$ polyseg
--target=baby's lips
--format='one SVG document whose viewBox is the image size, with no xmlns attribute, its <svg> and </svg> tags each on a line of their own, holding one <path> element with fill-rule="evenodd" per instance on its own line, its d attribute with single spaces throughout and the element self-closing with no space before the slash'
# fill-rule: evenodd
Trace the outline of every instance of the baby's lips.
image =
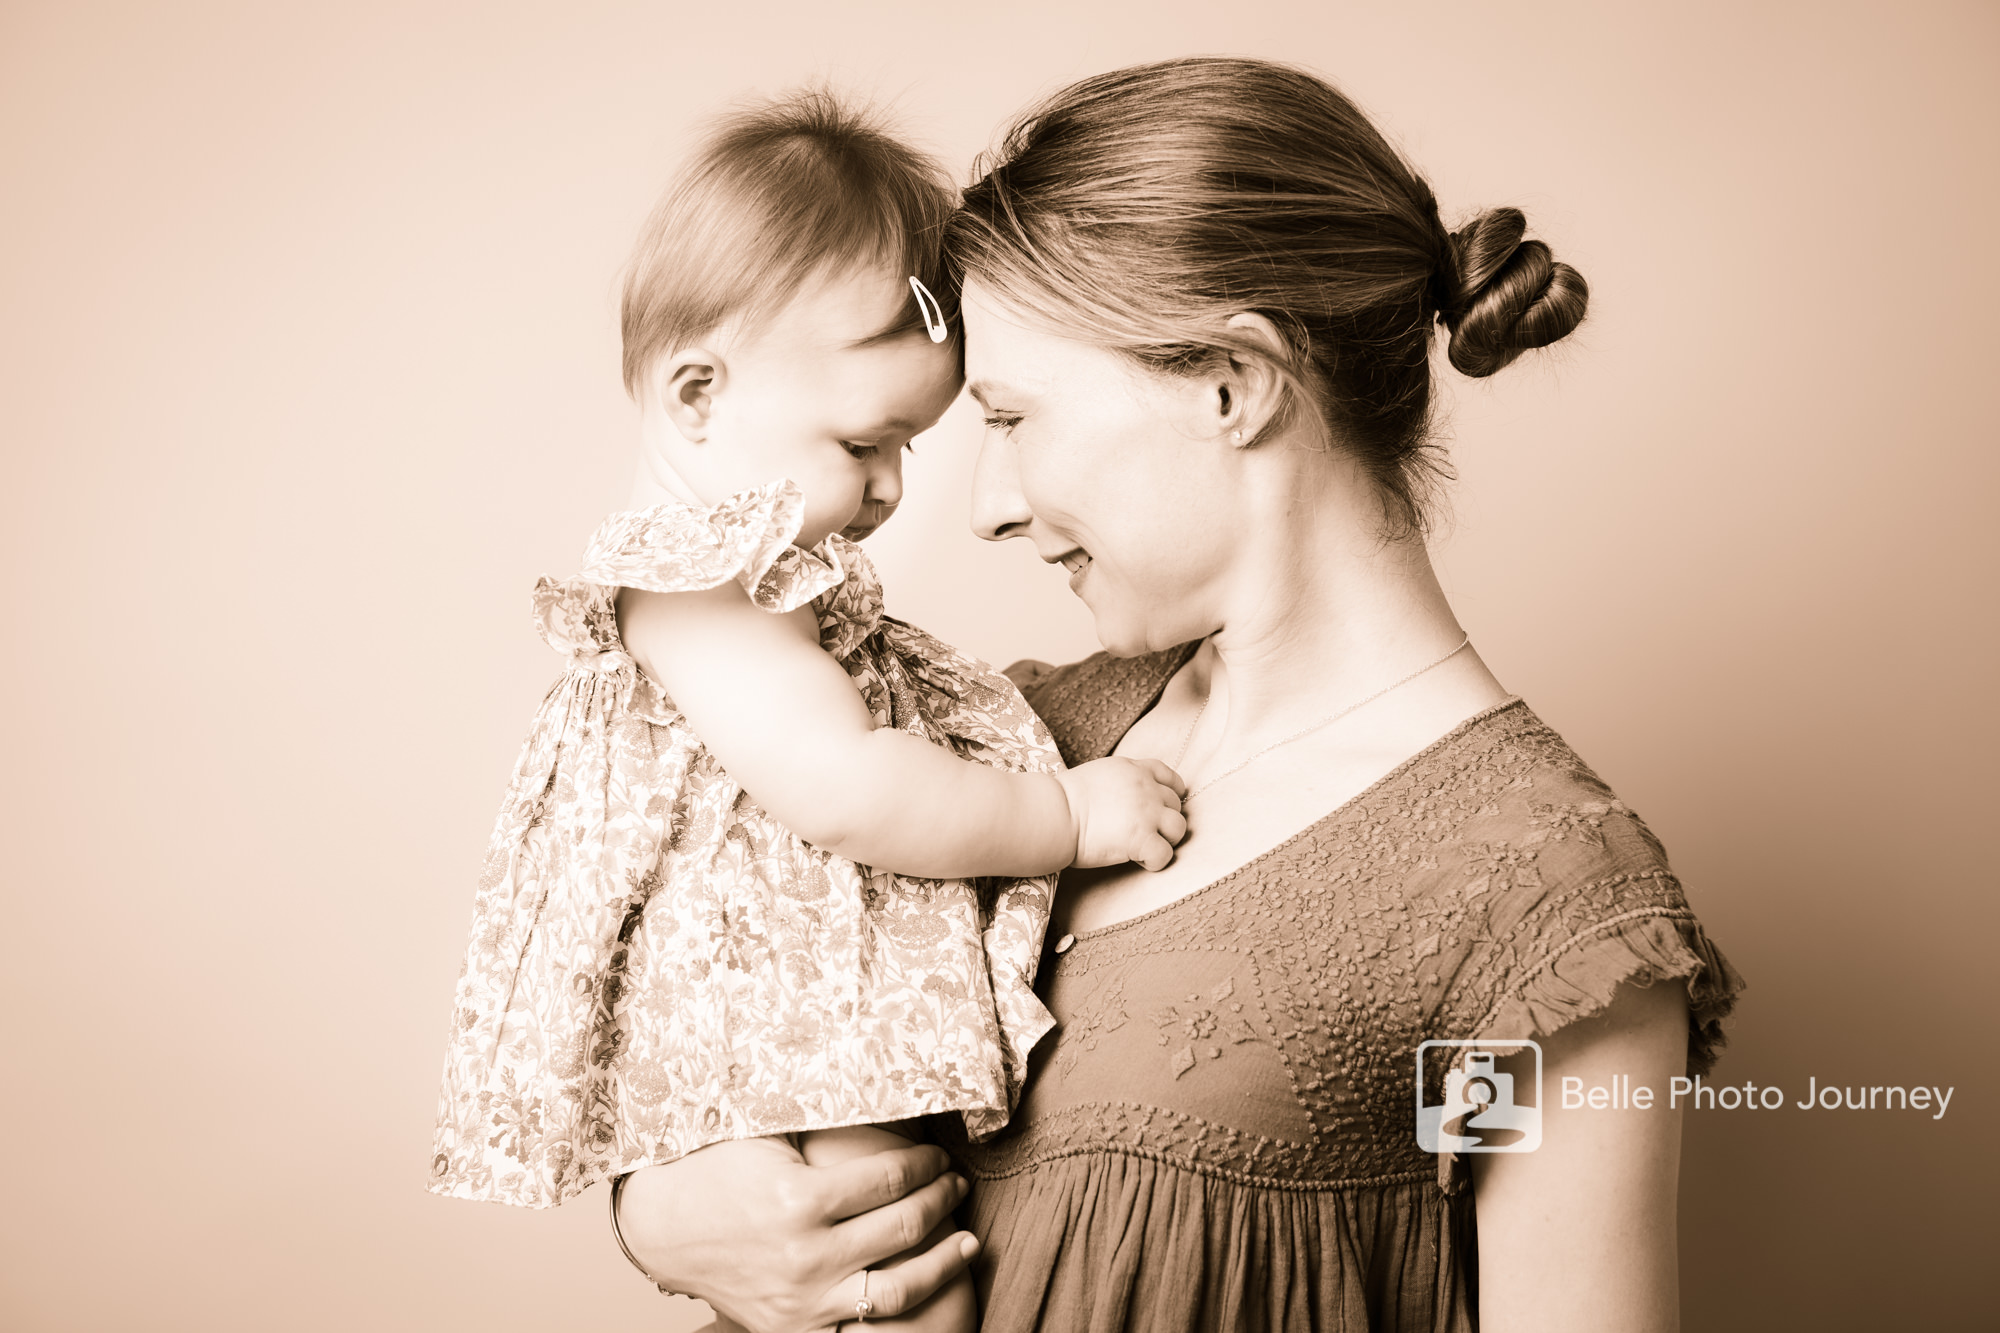
<svg viewBox="0 0 2000 1333">
<path fill-rule="evenodd" d="M 849 540 L 858 541 L 878 530 L 893 516 L 897 506 L 870 502 L 862 505 L 855 515 L 853 521 L 841 530 L 841 535 Z"/>
</svg>

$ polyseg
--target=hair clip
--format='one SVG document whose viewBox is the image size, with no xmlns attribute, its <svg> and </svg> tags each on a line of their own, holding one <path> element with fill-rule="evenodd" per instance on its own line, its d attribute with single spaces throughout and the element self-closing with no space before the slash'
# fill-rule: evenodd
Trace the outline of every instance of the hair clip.
<svg viewBox="0 0 2000 1333">
<path fill-rule="evenodd" d="M 908 280 L 917 300 L 929 338 L 934 344 L 943 342 L 949 334 L 941 304 L 920 279 L 913 275 Z"/>
</svg>

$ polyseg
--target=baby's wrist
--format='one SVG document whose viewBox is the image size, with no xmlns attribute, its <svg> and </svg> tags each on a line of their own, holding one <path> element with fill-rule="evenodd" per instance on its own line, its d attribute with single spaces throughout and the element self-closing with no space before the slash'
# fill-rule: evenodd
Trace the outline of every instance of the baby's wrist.
<svg viewBox="0 0 2000 1333">
<path fill-rule="evenodd" d="M 1064 769 L 1052 775 L 1062 798 L 1063 827 L 1068 858 L 1067 864 L 1075 864 L 1082 856 L 1082 849 L 1085 801 L 1076 769 Z"/>
</svg>

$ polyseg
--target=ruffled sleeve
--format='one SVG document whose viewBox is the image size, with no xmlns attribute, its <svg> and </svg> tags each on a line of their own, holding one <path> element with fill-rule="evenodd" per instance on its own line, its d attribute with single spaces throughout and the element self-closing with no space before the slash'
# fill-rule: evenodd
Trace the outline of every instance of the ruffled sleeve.
<svg viewBox="0 0 2000 1333">
<path fill-rule="evenodd" d="M 540 578 L 533 591 L 533 620 L 542 639 L 567 659 L 567 670 L 588 673 L 613 687 L 618 704 L 648 721 L 666 723 L 676 711 L 657 686 L 639 671 L 617 632 L 616 597 L 621 586 L 660 592 L 700 591 L 738 580 L 756 606 L 774 613 L 786 613 L 817 599 L 837 600 L 849 578 L 837 536 L 810 553 L 792 545 L 803 523 L 803 496 L 796 484 L 781 480 L 733 495 L 706 509 L 676 501 L 610 515 L 592 536 L 580 575 L 569 579 Z M 849 594 L 842 603 L 859 615 L 863 610 Z M 879 616 L 880 593 L 874 589 L 875 614 Z"/>
<path fill-rule="evenodd" d="M 1450 1026 L 1462 1033 L 1540 1040 L 1608 1008 L 1621 984 L 1684 986 L 1688 998 L 1687 1074 L 1703 1076 L 1712 1070 L 1726 1041 L 1722 1026 L 1746 982 L 1704 933 L 1663 861 L 1656 867 L 1632 873 L 1613 873 L 1572 884 L 1515 885 L 1510 900 L 1497 900 L 1489 910 L 1489 922 L 1514 922 L 1475 955 L 1467 994 L 1487 997 L 1484 1015 Z M 1467 1189 L 1469 1174 L 1463 1153 L 1438 1154 L 1438 1186 L 1449 1195 Z"/>
<path fill-rule="evenodd" d="M 1479 808 L 1429 860 L 1413 951 L 1420 983 L 1434 1004 L 1425 1027 L 1435 1036 L 1543 1039 L 1608 1008 L 1622 985 L 1684 987 L 1688 1003 L 1686 1073 L 1705 1074 L 1714 1068 L 1726 1040 L 1723 1026 L 1746 982 L 1706 934 L 1655 836 L 1640 819 L 1545 726 L 1517 702 L 1480 733 L 1497 755 Z M 1464 1178 L 1451 1153 L 1440 1158 L 1440 1181 L 1448 1190 L 1462 1187 Z"/>
<path fill-rule="evenodd" d="M 1525 716 L 1514 746 L 1548 737 L 1541 761 L 1524 767 L 1467 825 L 1468 836 L 1436 857 L 1439 892 L 1427 899 L 1426 916 L 1441 930 L 1416 944 L 1420 969 L 1437 983 L 1443 1017 L 1460 1033 L 1539 1039 L 1604 1010 L 1624 982 L 1644 986 L 1669 982 L 1685 986 L 1689 1003 L 1688 1071 L 1707 1073 L 1725 1042 L 1722 1025 L 1745 982 L 1706 936 L 1658 842 L 1641 819 L 1530 716 Z"/>
<path fill-rule="evenodd" d="M 605 587 L 628 587 L 657 592 L 700 591 L 736 579 L 759 608 L 776 613 L 792 611 L 840 584 L 846 576 L 838 561 L 793 546 L 803 522 L 803 496 L 795 482 L 780 480 L 730 496 L 712 507 L 703 508 L 675 501 L 610 516 L 592 538 L 580 579 Z"/>
<path fill-rule="evenodd" d="M 1707 1074 L 1712 1070 L 1726 1041 L 1722 1026 L 1745 982 L 1685 907 L 1640 905 L 1553 945 L 1548 956 L 1527 961 L 1493 1005 L 1491 1019 L 1480 1029 L 1542 1038 L 1608 1007 L 1620 985 L 1680 984 L 1686 989 L 1689 1007 L 1688 1074 Z"/>
</svg>

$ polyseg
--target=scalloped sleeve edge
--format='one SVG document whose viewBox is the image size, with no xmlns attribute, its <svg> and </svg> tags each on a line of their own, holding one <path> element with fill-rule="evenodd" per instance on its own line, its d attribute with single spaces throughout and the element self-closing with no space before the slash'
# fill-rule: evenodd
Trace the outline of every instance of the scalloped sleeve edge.
<svg viewBox="0 0 2000 1333">
<path fill-rule="evenodd" d="M 1497 1003 L 1481 1030 L 1540 1038 L 1607 1009 L 1621 984 L 1651 985 L 1671 979 L 1685 984 L 1689 1008 L 1687 1073 L 1705 1075 L 1712 1070 L 1727 1040 L 1722 1026 L 1747 983 L 1712 942 L 1691 912 L 1647 908 L 1617 917 L 1571 939 L 1528 970 Z"/>
<path fill-rule="evenodd" d="M 1479 1030 L 1538 1040 L 1608 1008 L 1622 983 L 1650 986 L 1669 979 L 1685 984 L 1689 1008 L 1687 1074 L 1710 1073 L 1727 1041 L 1722 1025 L 1747 983 L 1709 939 L 1690 911 L 1651 907 L 1623 914 L 1576 936 L 1532 966 L 1493 1007 Z M 1447 1194 L 1460 1193 L 1468 1184 L 1464 1154 L 1440 1153 L 1437 1184 Z"/>
</svg>

